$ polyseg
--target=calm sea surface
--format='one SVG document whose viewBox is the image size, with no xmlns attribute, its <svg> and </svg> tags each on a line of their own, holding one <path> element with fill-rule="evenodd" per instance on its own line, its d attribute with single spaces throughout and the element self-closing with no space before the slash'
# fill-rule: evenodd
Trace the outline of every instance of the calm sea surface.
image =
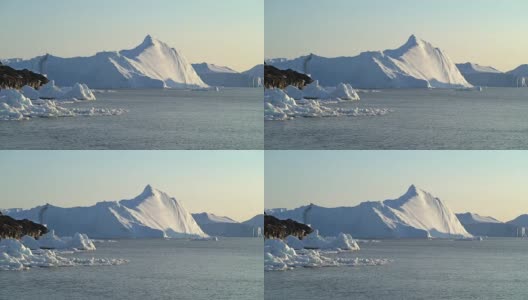
<svg viewBox="0 0 528 300">
<path fill-rule="evenodd" d="M 379 243 L 360 244 L 362 249 L 358 252 L 336 254 L 348 257 L 390 258 L 394 261 L 384 266 L 333 267 L 314 269 L 305 268 L 282 272 L 265 272 L 265 299 L 307 300 L 312 299 L 526 299 L 528 292 L 528 240 L 512 239 L 505 238 L 481 241 L 413 240 L 383 241 Z"/>
<path fill-rule="evenodd" d="M 111 92 L 95 94 L 98 100 L 64 105 L 70 107 L 124 108 L 129 112 L 119 116 L 75 117 L 46 119 L 40 118 L 24 121 L 14 121 L 0 122 L 0 149 L 165 149 L 263 149 L 263 108 L 262 104 L 263 90 L 246 88 L 227 88 L 220 91 L 156 90 L 118 90 Z"/>
<path fill-rule="evenodd" d="M 74 254 L 74 256 L 87 257 L 121 258 L 131 260 L 128 264 L 113 266 L 70 267 L 52 268 L 36 268 L 26 271 L 0 271 L 0 299 L 175 299 L 263 299 L 263 239 L 241 238 L 222 238 L 218 241 L 194 241 L 154 239 L 150 240 L 121 240 L 115 243 L 97 243 L 97 251 Z"/>
<path fill-rule="evenodd" d="M 528 149 L 528 88 L 488 88 L 481 92 L 473 91 L 439 90 L 416 89 L 410 90 L 383 90 L 378 93 L 360 93 L 361 101 L 337 104 L 345 108 L 364 107 L 391 108 L 395 111 L 384 116 L 370 117 L 349 117 L 301 118 L 290 121 L 265 121 L 265 149 L 482 149 Z"/>
</svg>

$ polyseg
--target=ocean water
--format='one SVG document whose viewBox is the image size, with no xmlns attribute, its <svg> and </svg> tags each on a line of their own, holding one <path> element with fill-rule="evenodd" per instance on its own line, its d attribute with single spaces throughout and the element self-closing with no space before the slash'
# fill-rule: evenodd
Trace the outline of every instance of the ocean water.
<svg viewBox="0 0 528 300">
<path fill-rule="evenodd" d="M 335 254 L 350 257 L 390 258 L 392 262 L 384 266 L 332 267 L 313 269 L 306 268 L 289 271 L 265 272 L 265 299 L 307 300 L 312 299 L 490 299 L 526 299 L 528 292 L 528 275 L 526 264 L 528 257 L 528 240 L 499 238 L 482 241 L 422 240 L 389 240 L 378 243 L 360 244 L 361 248 L 360 252 Z"/>
<path fill-rule="evenodd" d="M 240 88 L 227 88 L 220 91 L 158 90 L 118 90 L 111 92 L 96 94 L 97 100 L 65 105 L 71 107 L 123 108 L 129 110 L 125 114 L 118 116 L 76 117 L 46 119 L 40 118 L 24 121 L 12 121 L 0 122 L 0 149 L 172 149 L 263 149 L 263 126 L 262 89 Z"/>
<path fill-rule="evenodd" d="M 370 117 L 351 117 L 301 118 L 289 121 L 265 121 L 265 149 L 446 149 L 528 149 L 528 88 L 488 88 L 481 92 L 473 91 L 439 90 L 416 89 L 410 90 L 382 90 L 377 93 L 360 93 L 361 101 L 337 104 L 345 108 L 364 107 L 391 108 L 393 112 L 384 116 Z"/>
<path fill-rule="evenodd" d="M 95 257 L 122 258 L 130 260 L 128 264 L 113 266 L 70 267 L 52 268 L 36 268 L 26 271 L 0 271 L 0 299 L 216 299 L 263 299 L 263 239 L 241 238 L 222 238 L 218 241 L 164 240 L 160 239 L 144 240 L 121 240 L 115 243 L 97 243 L 97 251 L 72 254 L 81 257 Z"/>
</svg>

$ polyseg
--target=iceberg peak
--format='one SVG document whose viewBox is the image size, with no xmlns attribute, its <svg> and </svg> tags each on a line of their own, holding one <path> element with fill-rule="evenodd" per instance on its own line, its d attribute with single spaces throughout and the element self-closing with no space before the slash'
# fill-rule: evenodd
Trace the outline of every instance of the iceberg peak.
<svg viewBox="0 0 528 300">
<path fill-rule="evenodd" d="M 401 48 L 407 49 L 411 48 L 424 44 L 425 42 L 417 37 L 416 35 L 412 34 L 407 41 Z"/>
<path fill-rule="evenodd" d="M 140 196 L 141 197 L 148 197 L 154 195 L 157 191 L 152 185 L 148 184 L 147 184 L 144 189 Z"/>
<path fill-rule="evenodd" d="M 142 43 L 144 45 L 153 45 L 154 43 L 154 38 L 149 34 L 147 34 Z"/>
</svg>

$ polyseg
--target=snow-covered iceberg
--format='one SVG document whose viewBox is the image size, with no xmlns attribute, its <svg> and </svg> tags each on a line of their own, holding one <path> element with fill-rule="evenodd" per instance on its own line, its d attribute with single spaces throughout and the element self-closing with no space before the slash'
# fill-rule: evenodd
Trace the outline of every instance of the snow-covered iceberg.
<svg viewBox="0 0 528 300">
<path fill-rule="evenodd" d="M 261 80 L 263 73 L 261 72 L 259 77 L 253 75 L 253 71 L 249 71 L 240 73 L 226 66 L 221 66 L 203 62 L 205 63 L 193 64 L 192 66 L 203 81 L 207 84 L 211 86 L 234 87 L 262 87 L 262 80 Z"/>
<path fill-rule="evenodd" d="M 307 99 L 332 100 L 360 100 L 359 96 L 352 86 L 350 84 L 340 83 L 334 88 L 325 88 L 320 85 L 318 80 L 316 80 L 311 83 L 307 85 L 301 90 L 294 86 L 289 86 L 284 90 L 286 94 L 296 100 Z"/>
<path fill-rule="evenodd" d="M 356 101 L 361 99 L 360 98 L 358 94 L 353 88 L 350 84 L 340 83 L 330 95 L 332 99 L 333 98 L 334 98 L 342 100 L 352 100 Z"/>
<path fill-rule="evenodd" d="M 82 266 L 100 266 L 117 265 L 127 263 L 127 260 L 119 259 L 97 258 L 90 258 L 86 259 L 71 257 L 65 257 L 56 251 L 50 250 L 32 250 L 16 239 L 2 239 L 0 242 L 0 271 L 14 271 L 25 270 L 34 267 L 49 267 Z"/>
<path fill-rule="evenodd" d="M 291 247 L 297 250 L 302 249 L 326 249 L 346 251 L 353 251 L 360 250 L 360 247 L 350 234 L 339 233 L 337 237 L 324 237 L 320 236 L 318 230 L 314 230 L 314 231 L 305 237 L 301 240 L 294 236 L 288 236 L 286 239 L 286 243 Z"/>
<path fill-rule="evenodd" d="M 443 51 L 429 43 L 412 35 L 404 45 L 397 49 L 391 50 L 365 52 L 353 57 L 345 57 L 327 58 L 312 54 L 294 59 L 275 59 L 267 60 L 268 64 L 284 70 L 291 69 L 306 74 L 310 74 L 314 80 L 318 80 L 323 86 L 335 86 L 342 82 L 349 83 L 356 88 L 372 89 L 385 88 L 455 88 L 471 86 L 462 75 L 452 60 Z"/>
<path fill-rule="evenodd" d="M 264 245 L 264 267 L 265 271 L 276 271 L 289 270 L 300 267 L 306 267 L 310 268 L 325 267 L 352 266 L 375 266 L 387 264 L 391 260 L 376 258 L 345 258 L 336 256 L 332 251 L 314 250 L 309 250 L 305 249 L 295 250 L 283 241 L 279 239 L 266 239 Z"/>
<path fill-rule="evenodd" d="M 483 66 L 475 63 L 467 62 L 468 63 L 457 64 L 458 68 L 467 81 L 474 85 L 478 86 L 495 87 L 526 87 L 526 82 L 525 78 L 518 73 L 512 71 L 504 73 L 490 66 Z"/>
<path fill-rule="evenodd" d="M 296 100 L 288 95 L 283 90 L 276 88 L 271 89 L 265 89 L 264 98 L 264 112 L 265 120 L 287 120 L 299 117 L 326 117 L 349 116 L 382 116 L 392 111 L 386 108 L 371 108 L 367 107 L 363 108 L 357 107 L 349 109 L 340 107 L 334 107 L 329 105 L 328 101 L 311 99 L 306 99 Z M 317 87 L 313 87 L 309 95 L 313 95 L 323 96 L 323 94 L 316 92 Z M 293 87 L 289 89 L 290 94 L 294 91 Z M 324 95 L 329 95 L 326 91 Z"/>
<path fill-rule="evenodd" d="M 129 200 L 99 202 L 92 206 L 84 207 L 63 208 L 47 204 L 30 209 L 11 209 L 3 210 L 3 213 L 17 219 L 28 219 L 47 226 L 50 230 L 54 230 L 59 236 L 73 236 L 78 232 L 82 232 L 93 238 L 103 239 L 124 238 L 203 238 L 208 236 L 202 230 L 184 206 L 182 202 L 171 197 L 165 193 L 147 185 L 140 195 Z"/>
<path fill-rule="evenodd" d="M 458 238 L 471 237 L 454 213 L 439 199 L 427 192 L 411 185 L 405 194 L 394 200 L 364 202 L 356 206 L 348 207 L 327 208 L 314 205 L 303 206 L 295 209 L 287 209 L 267 210 L 267 214 L 272 215 L 280 219 L 290 219 L 307 224 L 316 229 L 324 236 L 334 236 L 342 232 L 348 233 L 357 238 Z"/>
<path fill-rule="evenodd" d="M 33 101 L 25 96 L 20 91 L 13 89 L 4 89 L 0 91 L 0 120 L 23 120 L 35 117 L 43 117 L 47 118 L 56 117 L 93 116 L 118 115 L 122 114 L 127 111 L 123 109 L 91 108 L 74 108 L 66 107 L 53 100 L 45 100 L 39 99 Z M 26 92 L 30 91 L 30 86 L 24 90 Z"/>
<path fill-rule="evenodd" d="M 50 80 L 55 80 L 59 86 L 74 86 L 76 82 L 82 82 L 93 88 L 100 89 L 129 88 L 198 88 L 207 86 L 198 75 L 192 66 L 181 53 L 167 44 L 148 35 L 141 44 L 130 50 L 101 52 L 89 57 L 81 57 L 63 58 L 47 54 L 27 60 L 19 59 L 7 59 L 1 60 L 4 64 L 16 69 L 27 69 L 42 74 L 46 74 Z"/>
<path fill-rule="evenodd" d="M 250 224 L 241 223 L 230 218 L 225 216 L 218 216 L 214 214 L 210 213 L 202 212 L 204 213 L 198 213 L 192 214 L 193 217 L 202 230 L 207 234 L 211 236 L 238 237 L 261 237 L 261 230 L 262 226 L 254 226 Z"/>
<path fill-rule="evenodd" d="M 316 80 L 311 83 L 305 86 L 302 90 L 303 98 L 308 99 L 330 99 L 330 94 L 327 90 L 320 86 L 319 82 L 320 81 Z"/>
<path fill-rule="evenodd" d="M 54 230 L 50 230 L 47 234 L 43 235 L 37 239 L 35 239 L 29 236 L 25 236 L 20 240 L 24 245 L 32 250 L 41 249 L 55 249 L 62 250 L 66 249 L 91 251 L 96 250 L 96 248 L 92 240 L 88 238 L 87 234 L 76 233 L 71 237 L 59 237 L 55 234 Z"/>
<path fill-rule="evenodd" d="M 85 84 L 75 83 L 73 87 L 60 87 L 56 86 L 55 81 L 51 80 L 46 84 L 42 86 L 37 90 L 33 89 L 34 88 L 28 86 L 24 86 L 21 90 L 22 94 L 28 98 L 32 100 L 42 99 L 65 100 L 97 100 L 92 90 Z"/>
</svg>

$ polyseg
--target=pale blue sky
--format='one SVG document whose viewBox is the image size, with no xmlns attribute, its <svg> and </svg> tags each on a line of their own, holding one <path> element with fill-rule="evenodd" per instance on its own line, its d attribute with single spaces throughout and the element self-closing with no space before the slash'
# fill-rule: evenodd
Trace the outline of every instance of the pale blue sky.
<svg viewBox="0 0 528 300">
<path fill-rule="evenodd" d="M 456 63 L 469 61 L 485 65 L 492 65 L 503 71 L 508 71 L 522 64 L 528 63 L 528 40 L 525 35 L 528 25 L 528 1 L 524 0 L 434 0 L 428 1 L 418 0 L 265 0 L 265 58 L 285 57 L 291 58 L 310 53 L 333 57 L 338 56 L 352 56 L 366 50 L 382 50 L 400 47 L 412 33 L 444 50 Z"/>
<path fill-rule="evenodd" d="M 120 50 L 134 47 L 140 44 L 144 37 L 149 34 L 180 50 L 190 62 L 206 62 L 229 66 L 242 72 L 262 62 L 264 49 L 263 39 L 264 27 L 263 0 L 147 0 L 92 0 L 88 1 L 72 0 L 55 0 L 51 1 L 31 0 L 0 0 L 0 17 L 2 21 L 0 57 L 5 58 L 17 57 L 28 58 L 47 53 L 66 57 L 92 55 L 101 50 Z"/>
<path fill-rule="evenodd" d="M 528 198 L 528 154 L 522 151 L 265 151 L 265 208 L 293 208 L 312 203 L 328 207 L 345 206 L 354 206 L 364 201 L 376 201 L 396 198 L 404 194 L 408 187 L 412 184 L 431 193 L 442 200 L 456 213 L 469 211 L 485 215 L 490 215 L 504 221 L 508 221 L 520 215 L 528 212 L 527 202 Z"/>
<path fill-rule="evenodd" d="M 262 212 L 264 200 L 263 188 L 264 176 L 263 163 L 264 155 L 262 151 L 0 151 L 0 165 L 2 169 L 0 177 L 0 208 L 12 208 L 17 207 L 28 208 L 47 203 L 65 207 L 92 205 L 97 202 L 105 200 L 111 201 L 132 198 L 140 194 L 145 186 L 149 184 L 182 201 L 189 211 L 194 212 L 206 211 L 220 215 L 226 215 L 240 221 L 244 221 Z"/>
</svg>

